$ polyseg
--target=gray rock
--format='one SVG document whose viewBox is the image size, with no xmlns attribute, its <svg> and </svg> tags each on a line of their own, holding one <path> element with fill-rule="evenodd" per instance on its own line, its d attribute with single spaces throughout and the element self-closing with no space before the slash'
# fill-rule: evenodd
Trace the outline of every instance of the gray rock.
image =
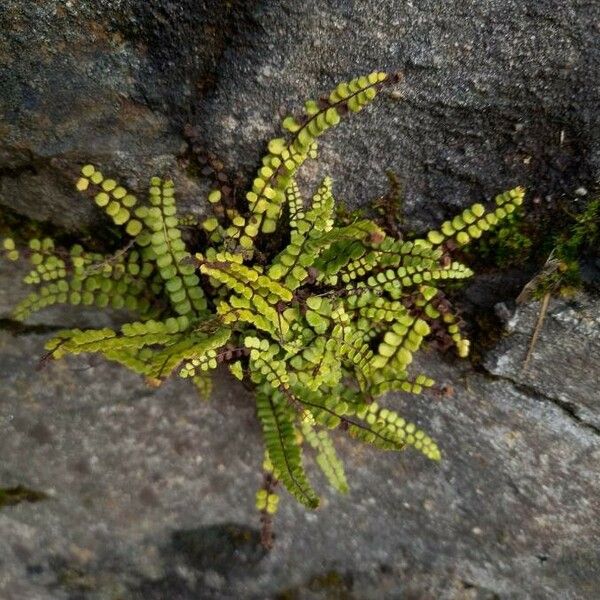
<svg viewBox="0 0 600 600">
<path fill-rule="evenodd" d="M 98 213 L 92 204 L 73 192 L 73 182 L 81 165 L 92 161 L 121 179 L 136 191 L 141 191 L 152 174 L 172 172 L 184 200 L 198 195 L 198 186 L 178 163 L 178 156 L 186 146 L 177 125 L 187 118 L 182 106 L 190 106 L 191 89 L 213 68 L 225 30 L 216 27 L 227 10 L 221 2 L 213 2 L 211 10 L 195 11 L 182 3 L 112 2 L 107 1 L 79 3 L 51 0 L 43 3 L 8 2 L 0 8 L 0 21 L 4 34 L 0 46 L 0 113 L 3 117 L 2 142 L 0 146 L 0 202 L 24 214 L 80 230 L 98 222 Z"/>
<path fill-rule="evenodd" d="M 386 401 L 430 431 L 441 444 L 445 459 L 437 466 L 411 451 L 404 454 L 384 453 L 356 445 L 339 434 L 335 438 L 347 465 L 351 489 L 347 497 L 335 495 L 317 475 L 315 480 L 323 495 L 323 507 L 308 513 L 283 492 L 275 550 L 265 556 L 257 546 L 258 517 L 253 508 L 254 492 L 260 481 L 261 442 L 251 397 L 224 375 L 218 377 L 214 399 L 205 404 L 180 380 L 155 391 L 118 366 L 82 358 L 52 364 L 40 372 L 35 370 L 42 343 L 41 336 L 0 334 L 0 456 L 0 488 L 20 484 L 49 494 L 50 499 L 33 504 L 23 503 L 0 510 L 0 598 L 108 600 L 114 598 L 164 599 L 289 597 L 296 598 L 497 598 L 592 599 L 597 596 L 600 537 L 597 468 L 600 452 L 598 433 L 550 399 L 502 377 L 491 377 L 428 355 L 424 365 L 439 380 L 453 384 L 455 395 L 442 399 L 397 396 Z M 576 388 L 579 371 L 563 373 Z"/>
<path fill-rule="evenodd" d="M 593 297 L 552 303 L 527 374 L 519 370 L 536 317 L 536 305 L 522 307 L 509 321 L 511 330 L 484 362 L 485 371 L 431 354 L 422 359 L 428 371 L 455 389 L 449 398 L 392 396 L 386 401 L 430 431 L 445 452 L 440 466 L 412 453 L 388 454 L 357 446 L 340 435 L 335 438 L 347 464 L 352 492 L 346 497 L 335 496 L 316 473 L 324 504 L 316 513 L 306 512 L 285 495 L 276 521 L 277 547 L 267 555 L 257 545 L 258 518 L 253 507 L 263 451 L 251 397 L 223 374 L 218 375 L 214 399 L 206 405 L 180 380 L 154 390 L 118 366 L 80 357 L 38 369 L 44 330 L 66 325 L 103 326 L 124 316 L 57 308 L 38 315 L 30 327 L 18 329 L 8 320 L 13 303 L 25 294 L 12 265 L 0 266 L 0 489 L 22 485 L 49 498 L 0 508 L 0 597 L 8 600 L 286 598 L 596 599 L 600 583 L 599 429 L 600 307 Z M 194 124 L 202 145 L 248 178 L 281 117 L 342 80 L 374 69 L 403 70 L 404 83 L 322 141 L 320 166 L 306 168 L 306 185 L 327 172 L 337 178 L 337 195 L 351 206 L 362 205 L 385 190 L 385 169 L 393 169 L 405 180 L 407 213 L 412 226 L 430 225 L 455 209 L 519 183 L 547 202 L 583 187 L 591 190 L 600 166 L 598 4 L 581 2 L 488 0 L 475 3 L 306 1 L 302 2 L 126 0 L 20 2 L 5 0 L 0 8 L 0 204 L 25 215 L 88 234 L 105 223 L 92 205 L 71 188 L 80 164 L 93 161 L 141 194 L 148 176 L 168 172 L 175 178 L 183 208 L 202 211 L 207 184 L 190 164 L 184 125 Z M 466 291 L 468 302 L 481 309 L 510 296 L 530 275 L 518 272 L 481 279 Z"/>
<path fill-rule="evenodd" d="M 487 1 L 457 5 L 432 2 L 301 2 L 261 3 L 253 13 L 256 25 L 244 31 L 243 42 L 225 56 L 214 92 L 203 105 L 199 120 L 212 144 L 233 163 L 252 166 L 280 111 L 289 112 L 299 100 L 326 91 L 338 81 L 375 68 L 405 72 L 405 84 L 354 122 L 334 131 L 323 144 L 321 172 L 337 177 L 339 195 L 353 206 L 363 204 L 385 188 L 384 170 L 396 170 L 406 180 L 406 203 L 412 217 L 430 222 L 438 220 L 446 208 L 489 197 L 520 182 L 542 197 L 576 189 L 575 180 L 586 179 L 598 166 L 598 121 L 593 109 L 598 102 L 598 86 L 590 85 L 590 73 L 599 73 L 600 49 L 596 30 L 589 22 L 599 17 L 599 6 L 554 2 Z M 586 140 L 595 154 L 585 155 L 582 141 Z"/>
<path fill-rule="evenodd" d="M 600 301 L 596 298 L 581 293 L 570 301 L 552 300 L 540 329 L 537 341 L 533 347 L 529 364 L 525 365 L 526 359 L 541 309 L 540 302 L 534 302 L 518 309 L 507 324 L 507 335 L 487 358 L 484 364 L 491 374 L 509 379 L 517 384 L 548 398 L 600 433 Z"/>
<path fill-rule="evenodd" d="M 405 72 L 405 83 L 370 110 L 332 134 L 322 144 L 322 166 L 308 171 L 309 181 L 327 172 L 337 178 L 338 195 L 353 206 L 363 204 L 385 190 L 384 170 L 393 168 L 406 182 L 406 207 L 414 224 L 433 223 L 452 208 L 489 197 L 517 183 L 529 186 L 533 194 L 550 199 L 591 184 L 600 164 L 598 115 L 600 59 L 597 24 L 600 12 L 598 3 L 505 0 L 443 5 L 431 0 L 415 3 L 397 1 L 350 3 L 333 0 L 246 2 L 140 0 L 26 3 L 6 0 L 0 9 L 0 112 L 3 122 L 0 149 L 0 202 L 20 212 L 80 230 L 98 222 L 98 212 L 71 189 L 78 165 L 92 160 L 142 193 L 147 176 L 168 171 L 176 178 L 183 205 L 201 210 L 205 186 L 188 167 L 182 128 L 187 121 L 197 126 L 206 146 L 248 177 L 256 167 L 266 141 L 277 131 L 278 117 L 344 79 L 379 68 Z"/>
</svg>

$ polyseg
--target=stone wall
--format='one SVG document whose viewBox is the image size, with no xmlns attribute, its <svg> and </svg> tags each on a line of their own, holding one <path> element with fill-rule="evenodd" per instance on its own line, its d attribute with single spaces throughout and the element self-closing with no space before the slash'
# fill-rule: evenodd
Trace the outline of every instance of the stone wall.
<svg viewBox="0 0 600 600">
<path fill-rule="evenodd" d="M 362 2 L 308 0 L 304 2 L 121 0 L 19 2 L 6 0 L 0 8 L 0 116 L 0 203 L 24 213 L 79 229 L 93 223 L 97 213 L 70 188 L 74 172 L 81 163 L 93 161 L 141 190 L 150 174 L 170 172 L 176 178 L 183 203 L 201 210 L 206 184 L 189 173 L 182 159 L 188 146 L 182 132 L 185 123 L 196 125 L 207 149 L 216 152 L 230 168 L 249 176 L 257 164 L 266 141 L 276 133 L 280 116 L 345 79 L 376 69 L 404 72 L 405 83 L 367 112 L 324 139 L 319 172 L 337 177 L 337 194 L 353 206 L 365 203 L 384 189 L 386 168 L 404 178 L 409 216 L 419 223 L 436 221 L 453 207 L 484 199 L 520 182 L 546 201 L 590 183 L 600 164 L 598 103 L 600 98 L 599 4 L 572 0 L 500 0 L 440 2 L 436 0 Z"/>
<path fill-rule="evenodd" d="M 347 497 L 336 496 L 317 478 L 325 503 L 313 514 L 283 496 L 275 550 L 266 556 L 257 546 L 257 519 L 253 505 L 262 447 L 251 398 L 231 380 L 220 375 L 213 401 L 204 405 L 181 380 L 154 390 L 118 366 L 80 358 L 37 369 L 44 331 L 69 324 L 105 325 L 118 316 L 60 310 L 42 313 L 20 330 L 7 317 L 20 289 L 14 265 L 0 265 L 0 489 L 20 485 L 45 493 L 46 500 L 0 508 L 0 597 L 9 600 L 73 600 L 238 598 L 595 599 L 599 588 L 600 332 L 598 299 L 590 295 L 552 302 L 528 371 L 521 369 L 540 306 L 535 303 L 508 314 L 504 338 L 477 365 L 430 353 L 421 358 L 436 379 L 450 383 L 454 394 L 437 400 L 396 395 L 388 401 L 433 434 L 445 454 L 440 466 L 432 465 L 415 455 L 381 453 L 336 439 L 347 464 L 351 490 Z M 549 204 L 581 187 L 591 190 L 600 170 L 600 3 L 581 0 L 384 0 L 283 0 L 276 2 L 253 0 L 3 0 L 0 11 L 0 206 L 83 235 L 104 223 L 96 209 L 73 191 L 72 182 L 81 163 L 94 162 L 141 192 L 149 175 L 171 173 L 185 207 L 202 212 L 208 183 L 187 166 L 186 124 L 193 125 L 205 149 L 215 153 L 234 171 L 249 177 L 282 116 L 344 79 L 376 69 L 403 71 L 404 83 L 322 140 L 320 166 L 306 166 L 305 185 L 328 173 L 336 179 L 337 195 L 353 207 L 363 205 L 386 189 L 385 171 L 392 168 L 404 181 L 409 226 L 417 228 L 435 223 L 455 210 L 517 184 L 528 186 L 530 198 Z M 484 278 L 467 290 L 466 299 L 488 312 L 499 299 L 512 298 L 532 273 L 516 272 Z"/>
</svg>

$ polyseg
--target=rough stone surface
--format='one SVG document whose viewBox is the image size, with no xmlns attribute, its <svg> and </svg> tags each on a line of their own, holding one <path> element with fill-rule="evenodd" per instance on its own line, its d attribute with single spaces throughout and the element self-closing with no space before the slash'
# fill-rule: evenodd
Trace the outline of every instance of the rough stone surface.
<svg viewBox="0 0 600 600">
<path fill-rule="evenodd" d="M 597 593 L 600 538 L 600 484 L 597 465 L 600 458 L 599 432 L 549 396 L 503 377 L 475 372 L 467 363 L 425 356 L 426 366 L 438 380 L 453 384 L 454 395 L 443 399 L 395 397 L 387 401 L 431 431 L 441 444 L 445 458 L 437 467 L 414 453 L 382 453 L 336 438 L 347 465 L 352 489 L 347 497 L 335 495 L 317 475 L 316 480 L 326 497 L 321 510 L 310 514 L 284 495 L 275 549 L 267 556 L 258 548 L 253 496 L 260 477 L 261 441 L 250 396 L 222 375 L 211 403 L 202 403 L 184 382 L 172 382 L 157 390 L 147 389 L 138 378 L 114 365 L 83 359 L 61 361 L 36 372 L 42 336 L 0 334 L 0 375 L 3 384 L 0 405 L 0 488 L 20 484 L 49 494 L 48 500 L 0 509 L 0 597 L 10 600 L 82 599 L 309 598 L 485 598 L 594 599 Z M 562 371 L 562 388 L 577 397 L 588 384 L 575 369 Z M 588 355 L 584 344 L 573 347 L 575 365 Z M 590 390 L 588 406 L 600 403 Z M 542 344 L 538 352 L 552 351 Z"/>
<path fill-rule="evenodd" d="M 351 493 L 336 497 L 315 473 L 324 500 L 321 510 L 310 514 L 286 497 L 277 520 L 277 546 L 267 555 L 256 545 L 258 520 L 253 507 L 263 449 L 250 396 L 221 374 L 212 403 L 204 404 L 180 381 L 154 391 L 118 366 L 80 357 L 38 369 L 45 330 L 63 326 L 102 326 L 124 315 L 56 309 L 43 312 L 22 329 L 10 322 L 10 309 L 25 293 L 13 265 L 0 264 L 0 489 L 19 485 L 48 494 L 47 500 L 0 507 L 0 598 L 8 600 L 190 600 L 200 598 L 241 598 L 596 599 L 600 588 L 600 391 L 600 304 L 592 295 L 552 302 L 527 372 L 520 369 L 540 307 L 533 303 L 508 316 L 506 335 L 478 367 L 429 354 L 422 359 L 434 378 L 450 383 L 455 394 L 444 399 L 397 396 L 387 400 L 436 436 L 445 455 L 439 467 L 414 454 L 384 454 L 336 438 L 348 467 Z M 337 179 L 338 196 L 356 207 L 384 191 L 386 168 L 396 171 L 405 182 L 407 215 L 415 227 L 432 224 L 462 206 L 520 182 L 547 203 L 591 182 L 600 172 L 600 82 L 599 3 L 582 0 L 384 1 L 307 0 L 303 1 L 42 0 L 37 2 L 3 1 L 0 13 L 0 206 L 89 236 L 102 221 L 97 210 L 74 193 L 71 185 L 80 164 L 92 161 L 140 192 L 149 174 L 168 172 L 176 179 L 182 206 L 201 211 L 207 185 L 189 166 L 184 124 L 194 124 L 206 148 L 249 177 L 282 115 L 341 80 L 378 68 L 404 71 L 405 81 L 371 108 L 323 140 L 320 167 L 306 166 L 306 183 L 328 172 Z M 480 312 L 515 294 L 532 274 L 518 269 L 506 274 L 490 273 L 466 289 L 463 301 Z"/>
<path fill-rule="evenodd" d="M 37 218 L 49 220 L 72 229 L 82 229 L 98 220 L 94 207 L 73 193 L 72 183 L 80 165 L 91 161 L 118 176 L 132 188 L 142 190 L 151 174 L 170 172 L 176 177 L 181 197 L 185 200 L 198 196 L 198 186 L 179 166 L 177 157 L 185 148 L 179 125 L 187 120 L 202 81 L 213 71 L 222 50 L 222 39 L 229 28 L 221 24 L 228 19 L 226 3 L 212 1 L 209 8 L 190 0 L 183 2 L 110 1 L 78 2 L 48 0 L 38 3 L 4 2 L 0 10 L 0 24 L 4 33 L 0 48 L 0 111 L 2 115 L 0 154 L 0 202 L 18 211 Z"/>
<path fill-rule="evenodd" d="M 525 361 L 539 317 L 541 309 L 540 303 L 535 303 L 519 308 L 507 324 L 508 334 L 486 360 L 485 366 L 492 374 L 510 379 L 520 386 L 527 387 L 561 405 L 584 423 L 600 432 L 600 300 L 580 294 L 568 302 L 556 300 L 551 301 L 532 352 L 530 362 L 525 368 Z"/>
<path fill-rule="evenodd" d="M 0 8 L 0 23 L 4 34 L 0 43 L 0 202 L 24 213 L 82 230 L 94 223 L 97 213 L 70 189 L 78 165 L 91 160 L 140 190 L 149 174 L 168 171 L 175 177 L 184 205 L 200 207 L 206 186 L 186 169 L 183 125 L 187 122 L 197 125 L 207 147 L 248 176 L 256 166 L 265 143 L 276 132 L 278 117 L 341 80 L 378 68 L 405 72 L 405 84 L 323 142 L 320 174 L 328 172 L 338 179 L 338 194 L 352 205 L 364 204 L 385 189 L 385 169 L 393 169 L 405 180 L 408 215 L 418 223 L 436 221 L 452 207 L 487 198 L 516 183 L 527 185 L 535 195 L 550 199 L 590 183 L 600 166 L 598 111 L 600 83 L 599 3 L 577 0 L 494 0 L 441 3 L 434 0 L 369 2 L 316 1 L 249 2 L 137 0 L 67 2 L 60 0 L 33 2 L 6 0 Z M 318 173 L 308 170 L 309 180 Z"/>
</svg>

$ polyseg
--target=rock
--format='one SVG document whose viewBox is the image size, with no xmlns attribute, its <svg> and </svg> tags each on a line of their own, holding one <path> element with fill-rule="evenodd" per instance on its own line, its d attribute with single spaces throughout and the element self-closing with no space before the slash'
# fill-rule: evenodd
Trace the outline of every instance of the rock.
<svg viewBox="0 0 600 600">
<path fill-rule="evenodd" d="M 484 364 L 491 374 L 509 379 L 518 385 L 533 390 L 536 394 L 545 396 L 585 424 L 600 432 L 600 299 L 582 293 L 570 300 L 552 300 L 547 311 L 528 365 L 524 370 L 525 361 L 541 308 L 539 301 L 519 307 L 507 325 L 508 334 L 487 358 Z"/>
<path fill-rule="evenodd" d="M 354 206 L 363 204 L 385 188 L 384 170 L 393 169 L 406 181 L 406 202 L 411 217 L 435 223 L 449 207 L 487 198 L 518 182 L 543 196 L 572 190 L 598 168 L 598 122 L 592 108 L 598 101 L 598 87 L 592 92 L 588 80 L 590 70 L 599 73 L 600 49 L 593 41 L 597 34 L 589 24 L 590 12 L 600 15 L 600 7 L 576 7 L 573 3 L 537 2 L 534 6 L 515 1 L 501 3 L 491 0 L 466 7 L 429 2 L 409 4 L 404 2 L 368 3 L 318 2 L 259 4 L 253 15 L 257 25 L 246 30 L 235 51 L 226 55 L 214 92 L 204 103 L 198 118 L 213 146 L 231 162 L 250 168 L 276 121 L 278 111 L 292 111 L 302 98 L 313 97 L 359 72 L 380 69 L 405 72 L 405 85 L 357 119 L 332 133 L 322 145 L 324 163 L 319 171 L 336 177 L 339 196 Z M 586 155 L 581 141 L 589 140 L 593 154 Z"/>
<path fill-rule="evenodd" d="M 0 508 L 0 597 L 9 600 L 260 598 L 596 598 L 599 585 L 600 509 L 598 505 L 600 325 L 598 299 L 590 295 L 551 304 L 527 373 L 520 370 L 537 314 L 535 303 L 512 312 L 512 297 L 531 275 L 520 268 L 505 274 L 489 273 L 465 290 L 466 304 L 477 311 L 491 311 L 495 302 L 506 301 L 497 311 L 511 329 L 483 361 L 483 369 L 429 353 L 422 358 L 425 369 L 455 393 L 447 398 L 391 396 L 386 401 L 429 431 L 439 442 L 445 458 L 438 466 L 413 453 L 385 454 L 350 443 L 340 431 L 335 440 L 346 462 L 352 492 L 338 497 L 316 476 L 324 506 L 311 514 L 283 494 L 275 549 L 267 556 L 258 546 L 258 517 L 253 506 L 262 458 L 262 444 L 252 397 L 220 372 L 212 402 L 203 404 L 182 380 L 152 390 L 119 366 L 81 356 L 38 369 L 45 334 L 60 326 L 107 326 L 124 315 L 54 308 L 19 328 L 10 319 L 10 310 L 25 293 L 13 266 L 0 263 L 0 490 L 24 490 L 37 502 L 12 502 Z M 484 0 L 469 5 L 433 2 L 245 1 L 100 0 L 25 2 L 5 0 L 0 8 L 0 205 L 90 238 L 107 224 L 97 210 L 71 188 L 80 164 L 94 162 L 141 194 L 149 175 L 169 173 L 176 180 L 182 208 L 203 212 L 207 184 L 191 160 L 185 126 L 190 123 L 202 146 L 249 179 L 280 117 L 342 80 L 379 68 L 404 71 L 404 81 L 375 105 L 322 140 L 320 166 L 308 165 L 302 184 L 312 184 L 326 172 L 334 176 L 338 197 L 356 208 L 385 191 L 385 170 L 395 170 L 405 182 L 405 206 L 410 228 L 430 225 L 457 209 L 519 183 L 545 201 L 593 187 L 600 168 L 600 131 L 597 109 L 600 87 L 599 4 L 555 1 Z"/>
<path fill-rule="evenodd" d="M 430 1 L 410 4 L 402 1 L 347 3 L 331 0 L 248 2 L 141 0 L 26 3 L 6 0 L 0 10 L 3 37 L 0 43 L 0 111 L 3 123 L 0 150 L 0 202 L 22 213 L 82 231 L 98 224 L 98 212 L 71 189 L 78 166 L 91 160 L 141 193 L 150 174 L 169 172 L 177 181 L 183 206 L 202 210 L 207 184 L 189 168 L 183 126 L 190 121 L 199 131 L 206 147 L 248 178 L 256 167 L 267 140 L 277 132 L 278 118 L 341 80 L 378 68 L 404 71 L 406 83 L 322 142 L 322 165 L 307 169 L 308 181 L 328 172 L 337 179 L 337 194 L 352 206 L 364 204 L 386 189 L 385 169 L 393 169 L 405 180 L 407 216 L 419 226 L 436 222 L 457 206 L 488 198 L 516 183 L 527 185 L 534 195 L 550 199 L 592 184 L 600 163 L 598 115 L 600 55 L 595 24 L 600 16 L 599 4 L 542 0 L 534 4 L 517 1 L 487 0 L 470 5 L 443 5 Z"/>
<path fill-rule="evenodd" d="M 157 390 L 146 388 L 137 377 L 115 365 L 81 358 L 53 363 L 41 372 L 35 370 L 43 340 L 41 336 L 0 334 L 0 456 L 0 488 L 21 485 L 50 497 L 34 504 L 24 503 L 0 509 L 1 598 L 108 600 L 115 597 L 161 599 L 286 597 L 311 598 L 349 597 L 364 598 L 432 597 L 465 598 L 595 598 L 599 583 L 597 567 L 600 538 L 597 465 L 600 455 L 598 432 L 545 395 L 506 379 L 473 371 L 469 365 L 425 355 L 426 368 L 437 380 L 452 383 L 454 395 L 443 399 L 396 396 L 386 401 L 430 431 L 440 444 L 445 457 L 437 466 L 413 452 L 386 453 L 359 446 L 339 434 L 334 437 L 346 463 L 351 490 L 347 497 L 334 494 L 319 476 L 315 480 L 324 500 L 318 512 L 307 512 L 282 492 L 282 508 L 275 521 L 276 546 L 267 557 L 256 547 L 258 519 L 254 509 L 254 491 L 260 482 L 261 442 L 251 397 L 229 379 L 220 374 L 212 401 L 204 404 L 183 381 L 171 382 Z M 580 371 L 563 372 L 564 386 L 575 385 Z"/>
<path fill-rule="evenodd" d="M 79 3 L 51 0 L 42 4 L 9 2 L 0 9 L 0 21 L 5 34 L 0 45 L 0 111 L 3 115 L 2 140 L 0 147 L 0 202 L 24 214 L 80 230 L 99 222 L 94 206 L 73 192 L 73 180 L 82 164 L 93 162 L 121 179 L 135 190 L 142 192 L 150 175 L 169 172 L 176 178 L 183 202 L 198 196 L 198 184 L 187 176 L 177 157 L 185 146 L 179 127 L 189 116 L 196 90 L 214 69 L 228 27 L 220 27 L 228 9 L 220 2 L 211 2 L 211 9 L 194 10 L 192 0 L 186 3 L 126 1 L 116 4 L 107 0 Z"/>
</svg>

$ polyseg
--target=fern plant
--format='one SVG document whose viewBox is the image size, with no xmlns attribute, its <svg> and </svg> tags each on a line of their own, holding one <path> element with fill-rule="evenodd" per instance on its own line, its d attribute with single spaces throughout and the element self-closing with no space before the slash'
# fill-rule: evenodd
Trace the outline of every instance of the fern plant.
<svg viewBox="0 0 600 600">
<path fill-rule="evenodd" d="M 304 161 L 317 156 L 317 139 L 347 115 L 365 108 L 396 77 L 376 72 L 339 85 L 328 96 L 306 103 L 303 116 L 283 119 L 284 136 L 271 140 L 243 207 L 237 207 L 216 188 L 207 196 L 214 213 L 200 224 L 207 244 L 193 249 L 184 241 L 184 228 L 194 220 L 177 213 L 174 183 L 169 179 L 151 178 L 147 201 L 142 202 L 130 191 L 92 165 L 84 165 L 75 187 L 94 201 L 123 231 L 128 243 L 114 255 L 94 254 L 77 245 L 67 249 L 57 248 L 51 239 L 31 239 L 26 248 L 18 248 L 12 238 L 3 239 L 4 256 L 10 260 L 27 259 L 32 266 L 25 279 L 35 290 L 14 309 L 15 319 L 24 320 L 34 311 L 59 303 L 128 309 L 136 318 L 117 329 L 72 329 L 59 332 L 47 343 L 48 357 L 55 359 L 74 354 L 97 353 L 130 369 L 157 386 L 173 375 L 191 380 L 203 394 L 210 388 L 210 375 L 221 363 L 255 390 L 257 416 L 265 438 L 264 481 L 255 501 L 262 514 L 264 543 L 270 545 L 271 517 L 278 507 L 277 482 L 301 503 L 312 510 L 320 503 L 304 468 L 304 450 L 309 446 L 331 486 L 344 493 L 349 486 L 329 433 L 338 428 L 354 439 L 388 451 L 412 447 L 436 462 L 441 456 L 438 446 L 426 433 L 374 398 L 394 390 L 418 395 L 435 383 L 426 373 L 410 373 L 410 364 L 426 338 L 446 337 L 465 358 L 470 346 L 441 288 L 446 281 L 467 278 L 473 273 L 450 255 L 510 215 L 524 200 L 521 187 L 499 195 L 492 210 L 477 203 L 419 239 L 407 239 L 387 234 L 376 222 L 366 219 L 337 223 L 332 180 L 326 177 L 307 203 L 295 179 Z M 261 240 L 275 231 L 283 242 L 275 251 Z"/>
</svg>

